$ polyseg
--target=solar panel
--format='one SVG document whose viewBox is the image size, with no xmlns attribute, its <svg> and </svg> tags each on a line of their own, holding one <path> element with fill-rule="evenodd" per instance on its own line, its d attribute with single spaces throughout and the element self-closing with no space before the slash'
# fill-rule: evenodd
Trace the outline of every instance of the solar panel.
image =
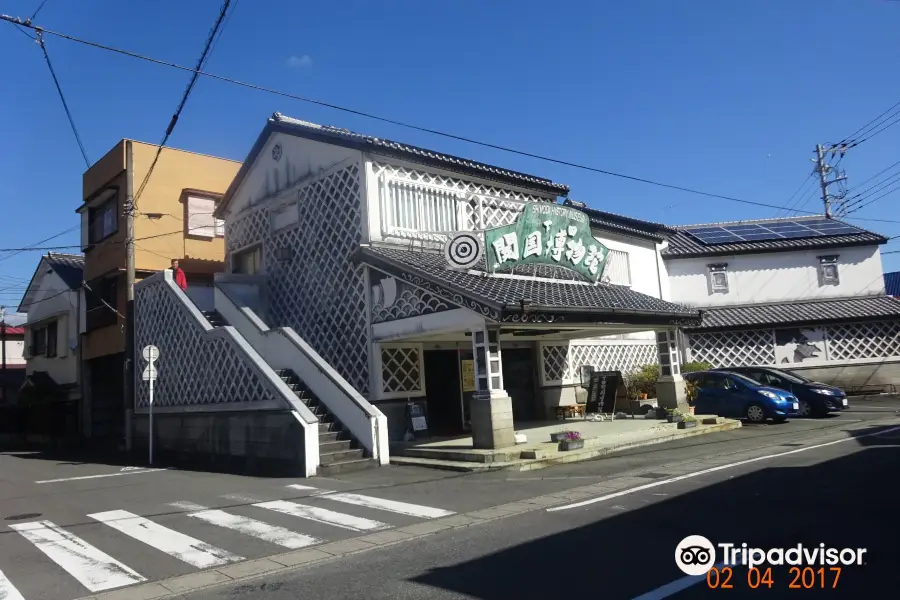
<svg viewBox="0 0 900 600">
<path fill-rule="evenodd" d="M 812 219 L 801 221 L 782 221 L 767 223 L 751 223 L 735 225 L 715 226 L 709 226 L 685 229 L 685 231 L 705 245 L 711 245 L 789 239 L 795 239 L 857 234 L 859 229 L 841 222 L 828 219 Z"/>
</svg>

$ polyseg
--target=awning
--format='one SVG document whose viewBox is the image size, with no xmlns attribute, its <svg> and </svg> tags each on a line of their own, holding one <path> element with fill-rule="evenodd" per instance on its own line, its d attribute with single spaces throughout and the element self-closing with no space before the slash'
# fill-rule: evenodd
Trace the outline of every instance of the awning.
<svg viewBox="0 0 900 600">
<path fill-rule="evenodd" d="M 486 274 L 484 262 L 468 271 L 451 270 L 442 253 L 423 250 L 416 251 L 387 246 L 362 246 L 354 257 L 357 264 L 366 264 L 424 290 L 448 302 L 474 311 L 491 320 L 501 323 L 631 324 L 653 327 L 697 326 L 700 322 L 699 311 L 633 291 L 625 287 L 607 284 L 591 284 L 578 281 L 552 281 L 544 278 Z"/>
<path fill-rule="evenodd" d="M 887 296 L 869 296 L 865 297 L 829 299 L 795 302 L 761 304 L 707 309 L 703 311 L 702 324 L 698 327 L 688 327 L 685 329 L 700 330 L 745 328 L 756 326 L 805 325 L 867 320 L 887 320 L 900 319 L 900 299 Z"/>
</svg>

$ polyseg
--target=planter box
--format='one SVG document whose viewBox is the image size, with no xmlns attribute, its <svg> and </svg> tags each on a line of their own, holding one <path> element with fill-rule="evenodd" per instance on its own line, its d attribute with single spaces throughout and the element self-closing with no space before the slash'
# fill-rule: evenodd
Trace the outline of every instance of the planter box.
<svg viewBox="0 0 900 600">
<path fill-rule="evenodd" d="M 680 421 L 682 422 L 678 422 L 677 427 L 679 429 L 686 429 L 695 428 L 697 425 L 697 421 Z"/>
<path fill-rule="evenodd" d="M 684 415 L 667 415 L 665 420 L 669 423 L 679 423 L 683 422 L 684 417 L 682 416 Z"/>
<path fill-rule="evenodd" d="M 557 443 L 563 441 L 566 437 L 566 432 L 556 432 L 550 434 L 550 442 Z"/>
<path fill-rule="evenodd" d="M 584 439 L 580 440 L 563 440 L 559 442 L 558 449 L 561 451 L 567 451 L 581 449 L 584 447 Z"/>
</svg>

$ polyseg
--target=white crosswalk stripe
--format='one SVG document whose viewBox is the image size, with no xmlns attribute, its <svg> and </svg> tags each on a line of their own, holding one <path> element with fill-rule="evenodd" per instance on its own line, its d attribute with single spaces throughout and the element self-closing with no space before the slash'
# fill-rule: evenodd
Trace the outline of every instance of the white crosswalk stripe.
<svg viewBox="0 0 900 600">
<path fill-rule="evenodd" d="M 244 560 L 244 558 L 163 526 L 124 510 L 114 510 L 105 512 L 91 514 L 87 516 L 101 522 L 133 538 L 198 568 L 207 568 Z"/>
<path fill-rule="evenodd" d="M 0 573 L 0 600 L 24 600 L 23 596 L 19 592 L 5 576 L 1 570 Z"/>
<path fill-rule="evenodd" d="M 283 527 L 271 525 L 255 519 L 232 514 L 219 510 L 205 510 L 188 514 L 187 516 L 215 525 L 229 529 L 291 549 L 297 549 L 316 544 L 323 541 L 314 537 L 292 531 Z"/>
<path fill-rule="evenodd" d="M 294 502 L 286 501 L 275 501 L 255 504 L 253 506 L 270 510 L 317 522 L 335 526 L 354 531 L 364 531 L 382 529 L 391 527 L 385 523 L 313 506 L 302 505 Z"/>
<path fill-rule="evenodd" d="M 388 511 L 415 517 L 430 519 L 451 516 L 453 512 L 437 508 L 391 500 L 353 493 L 334 493 L 322 496 L 326 499 L 364 507 Z"/>
<path fill-rule="evenodd" d="M 297 491 L 301 491 L 310 492 L 310 495 L 317 495 L 330 494 L 334 491 L 320 489 L 315 487 L 298 484 L 291 484 L 286 486 L 287 488 L 292 489 Z"/>
<path fill-rule="evenodd" d="M 145 581 L 146 579 L 125 565 L 71 533 L 65 531 L 49 521 L 34 522 L 10 525 L 15 530 L 92 592 L 97 592 Z M 4 588 L 0 578 L 0 591 Z"/>
</svg>

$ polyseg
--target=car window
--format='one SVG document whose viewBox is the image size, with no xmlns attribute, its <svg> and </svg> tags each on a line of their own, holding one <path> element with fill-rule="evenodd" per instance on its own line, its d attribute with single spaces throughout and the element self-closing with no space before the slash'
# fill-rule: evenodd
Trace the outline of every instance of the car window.
<svg viewBox="0 0 900 600">
<path fill-rule="evenodd" d="M 778 376 L 792 383 L 809 383 L 811 380 L 791 372 L 778 370 L 777 374 Z"/>
<path fill-rule="evenodd" d="M 765 379 L 762 381 L 767 384 L 775 387 L 784 388 L 789 387 L 789 384 L 778 376 L 771 373 L 763 373 Z"/>
<path fill-rule="evenodd" d="M 741 374 L 752 379 L 761 384 L 767 383 L 767 379 L 766 374 L 761 371 L 742 371 Z"/>
</svg>

